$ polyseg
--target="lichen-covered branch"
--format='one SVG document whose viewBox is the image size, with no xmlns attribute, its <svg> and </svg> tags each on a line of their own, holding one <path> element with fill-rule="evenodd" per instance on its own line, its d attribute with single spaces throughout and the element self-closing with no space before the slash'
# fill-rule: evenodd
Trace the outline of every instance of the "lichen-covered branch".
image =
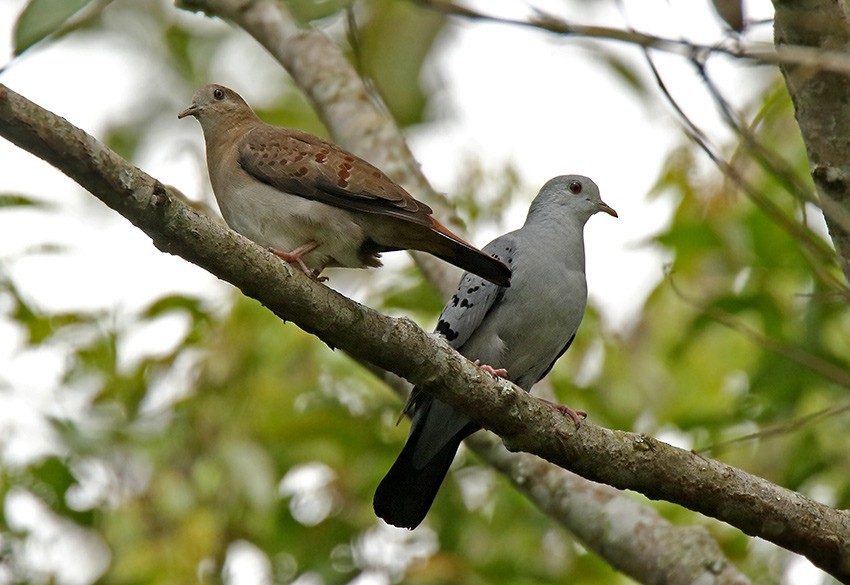
<svg viewBox="0 0 850 585">
<path fill-rule="evenodd" d="M 527 451 L 592 480 L 666 500 L 713 517 L 800 554 L 839 579 L 850 581 L 850 513 L 829 507 L 733 467 L 666 444 L 644 435 L 605 429 L 587 421 L 578 429 L 551 407 L 508 382 L 497 381 L 460 356 L 439 337 L 426 333 L 409 320 L 388 317 L 361 305 L 306 277 L 253 243 L 189 208 L 170 190 L 73 125 L 0 84 L 0 135 L 58 168 L 149 235 L 159 249 L 183 257 L 240 288 L 279 316 L 362 360 L 394 372 L 469 415 L 471 419 L 499 435 L 510 450 Z"/>
</svg>

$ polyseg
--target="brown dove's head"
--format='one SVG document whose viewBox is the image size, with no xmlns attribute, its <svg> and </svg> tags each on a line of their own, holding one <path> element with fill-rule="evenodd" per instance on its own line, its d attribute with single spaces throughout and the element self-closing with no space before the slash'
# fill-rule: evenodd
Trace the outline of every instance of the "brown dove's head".
<svg viewBox="0 0 850 585">
<path fill-rule="evenodd" d="M 179 119 L 189 116 L 193 116 L 198 120 L 205 131 L 216 130 L 221 124 L 225 124 L 225 128 L 233 127 L 244 121 L 254 122 L 259 120 L 255 113 L 240 95 L 234 91 L 222 85 L 212 84 L 198 89 L 193 95 L 191 105 L 177 115 Z"/>
</svg>

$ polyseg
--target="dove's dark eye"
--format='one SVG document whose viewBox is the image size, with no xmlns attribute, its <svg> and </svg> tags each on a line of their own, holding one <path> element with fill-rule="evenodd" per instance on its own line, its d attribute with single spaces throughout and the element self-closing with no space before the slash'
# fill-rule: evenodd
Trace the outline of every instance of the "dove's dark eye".
<svg viewBox="0 0 850 585">
<path fill-rule="evenodd" d="M 574 194 L 578 194 L 582 192 L 582 184 L 578 181 L 572 181 L 569 185 L 569 190 Z"/>
<path fill-rule="evenodd" d="M 220 100 L 224 99 L 225 95 L 224 91 L 220 88 L 216 88 L 213 92 L 213 96 L 216 100 Z"/>
</svg>

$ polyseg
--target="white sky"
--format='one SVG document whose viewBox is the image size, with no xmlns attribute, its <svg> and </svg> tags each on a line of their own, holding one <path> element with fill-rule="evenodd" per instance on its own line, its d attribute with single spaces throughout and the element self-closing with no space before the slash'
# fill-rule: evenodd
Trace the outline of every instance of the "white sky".
<svg viewBox="0 0 850 585">
<path fill-rule="evenodd" d="M 673 203 L 664 197 L 651 201 L 646 197 L 672 147 L 684 140 L 659 97 L 645 105 L 609 73 L 609 69 L 579 43 L 526 29 L 457 20 L 443 33 L 441 46 L 426 69 L 426 82 L 440 85 L 430 113 L 436 123 L 409 132 L 409 141 L 425 173 L 437 188 L 450 193 L 461 164 L 473 153 L 494 170 L 511 161 L 532 190 L 504 223 L 507 230 L 520 226 L 534 191 L 553 175 L 572 173 L 587 174 L 599 184 L 604 200 L 618 211 L 621 218 L 593 217 L 586 230 L 588 283 L 592 301 L 602 310 L 608 328 L 623 328 L 661 277 L 665 255 L 644 243 L 668 222 Z M 8 259 L 47 241 L 65 245 L 71 253 L 59 255 L 28 254 L 5 264 L 28 297 L 49 310 L 91 309 L 132 310 L 169 291 L 200 295 L 225 304 L 230 287 L 183 260 L 157 252 L 147 237 L 47 164 L 0 139 L 0 193 L 16 192 L 59 203 L 61 214 L 0 211 L 0 259 Z M 148 91 L 166 92 L 154 66 L 130 51 L 121 38 L 87 39 L 72 35 L 49 47 L 33 50 L 0 77 L 1 82 L 98 137 L 111 121 L 128 116 Z M 50 447 L 39 414 L 75 408 L 54 387 L 64 362 L 50 351 L 21 353 L 19 331 L 0 321 L 0 379 L 12 383 L 0 413 L 0 426 L 19 439 L 15 452 L 24 459 Z M 543 1 L 533 4 L 585 24 L 630 25 L 645 32 L 715 44 L 723 35 L 707 1 L 647 0 L 624 2 L 629 21 L 607 3 Z M 141 152 L 140 167 L 191 196 L 209 188 L 195 156 L 203 143 L 199 126 L 190 120 L 178 121 L 175 114 L 190 101 L 190 92 L 173 96 L 174 110 Z M 220 62 L 220 77 L 208 80 L 231 84 L 251 101 L 275 98 L 252 79 L 283 79 L 275 63 L 249 39 L 233 40 Z M 715 137 L 727 136 L 704 89 L 678 57 L 658 59 L 677 98 Z M 734 103 L 744 104 L 770 75 L 717 58 L 712 61 L 712 75 L 726 90 Z M 24 0 L 0 1 L 0 62 L 7 61 L 13 20 Z M 522 16 L 526 5 L 504 1 L 480 1 L 482 10 Z M 769 17 L 773 10 L 768 0 L 748 2 L 751 17 Z M 640 64 L 638 69 L 649 78 L 636 48 L 615 47 L 621 57 Z M 179 15 L 207 27 L 226 26 L 199 15 Z M 150 344 L 179 331 L 179 323 L 154 333 Z M 812 574 L 797 567 L 794 582 L 810 582 Z M 475 244 L 484 245 L 495 233 L 472 235 Z M 769 42 L 771 29 L 762 26 L 756 36 Z M 252 61 L 250 72 L 240 65 Z"/>
</svg>

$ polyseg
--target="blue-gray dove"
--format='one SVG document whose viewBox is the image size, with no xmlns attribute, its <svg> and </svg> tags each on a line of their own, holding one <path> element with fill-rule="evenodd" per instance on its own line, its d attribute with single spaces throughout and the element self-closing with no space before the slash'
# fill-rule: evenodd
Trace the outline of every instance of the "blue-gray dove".
<svg viewBox="0 0 850 585">
<path fill-rule="evenodd" d="M 527 391 L 550 371 L 556 361 L 571 345 L 584 315 L 587 296 L 583 231 L 587 220 L 598 211 L 617 217 L 616 212 L 601 200 L 597 185 L 587 177 L 576 175 L 554 177 L 544 185 L 532 203 L 525 223 L 520 229 L 499 237 L 484 247 L 484 251 L 505 262 L 512 270 L 511 288 L 500 287 L 469 272 L 463 275 L 457 290 L 443 310 L 436 328 L 458 352 L 474 362 L 505 370 L 508 379 Z M 402 452 L 377 489 L 373 503 L 376 514 L 390 524 L 411 529 L 419 525 L 427 513 L 463 439 L 480 428 L 463 413 L 415 388 L 408 406 L 413 412 L 410 432 Z M 560 406 L 562 411 L 579 421 L 575 410 Z"/>
<path fill-rule="evenodd" d="M 233 229 L 318 279 L 323 269 L 330 266 L 357 268 L 379 266 L 381 252 L 405 249 L 424 251 L 502 286 L 509 286 L 510 270 L 502 263 L 464 241 L 435 219 L 430 208 L 413 197 L 374 166 L 333 144 L 302 131 L 264 124 L 237 92 L 219 85 L 210 85 L 195 91 L 192 104 L 177 117 L 194 116 L 201 124 L 205 139 L 208 171 L 215 196 L 225 221 Z"/>
</svg>

